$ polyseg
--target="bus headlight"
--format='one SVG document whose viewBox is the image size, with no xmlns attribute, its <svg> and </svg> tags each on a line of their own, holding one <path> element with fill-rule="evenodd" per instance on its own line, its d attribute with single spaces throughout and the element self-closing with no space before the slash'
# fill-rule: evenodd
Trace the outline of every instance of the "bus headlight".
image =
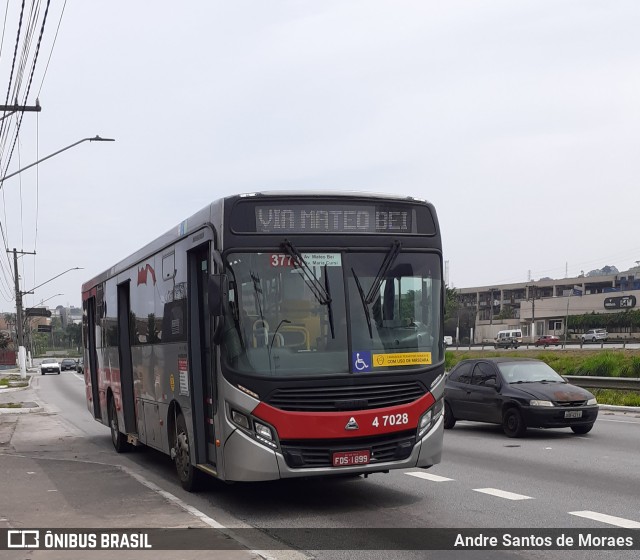
<svg viewBox="0 0 640 560">
<path fill-rule="evenodd" d="M 431 410 L 430 410 L 422 416 L 419 423 L 418 432 L 419 437 L 423 436 L 431 425 L 432 419 L 433 414 Z"/>
<path fill-rule="evenodd" d="M 255 428 L 256 434 L 270 441 L 273 441 L 273 436 L 270 428 L 258 422 L 255 422 Z"/>
<path fill-rule="evenodd" d="M 420 419 L 418 425 L 418 438 L 422 438 L 435 424 L 442 414 L 443 406 L 443 400 L 439 399 Z"/>
<path fill-rule="evenodd" d="M 261 443 L 270 447 L 273 449 L 277 449 L 277 444 L 274 437 L 272 429 L 268 426 L 258 421 L 254 421 L 255 434 L 255 438 Z"/>
<path fill-rule="evenodd" d="M 245 428 L 243 429 L 250 430 L 250 424 L 249 420 L 247 416 L 235 410 L 231 410 L 231 418 L 234 423 L 240 427 Z"/>
<path fill-rule="evenodd" d="M 228 406 L 228 417 L 235 426 L 242 429 L 243 432 L 260 443 L 272 449 L 277 449 L 278 446 L 275 428 L 272 427 L 249 414 L 241 412 Z"/>
</svg>

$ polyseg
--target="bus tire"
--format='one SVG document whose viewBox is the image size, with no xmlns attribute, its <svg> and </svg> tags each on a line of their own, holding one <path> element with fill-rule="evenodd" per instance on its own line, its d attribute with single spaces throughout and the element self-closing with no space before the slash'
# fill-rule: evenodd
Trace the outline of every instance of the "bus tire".
<svg viewBox="0 0 640 560">
<path fill-rule="evenodd" d="M 193 492 L 197 490 L 200 485 L 202 477 L 202 472 L 197 469 L 191 462 L 190 453 L 190 447 L 185 419 L 182 413 L 178 413 L 175 424 L 175 430 L 173 436 L 174 463 L 176 468 L 176 471 L 182 487 L 189 492 Z"/>
<path fill-rule="evenodd" d="M 110 394 L 108 404 L 108 417 L 112 443 L 117 453 L 122 453 L 128 451 L 130 447 L 124 434 L 119 429 L 117 413 L 115 404 L 115 400 L 112 394 Z"/>
</svg>

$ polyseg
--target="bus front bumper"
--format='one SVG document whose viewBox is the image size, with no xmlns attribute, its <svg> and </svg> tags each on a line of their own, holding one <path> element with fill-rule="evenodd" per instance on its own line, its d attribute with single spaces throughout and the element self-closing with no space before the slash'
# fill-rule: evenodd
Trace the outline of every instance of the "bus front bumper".
<svg viewBox="0 0 640 560">
<path fill-rule="evenodd" d="M 393 469 L 428 468 L 440 462 L 442 453 L 443 431 L 443 416 L 441 415 L 430 430 L 414 445 L 410 453 L 405 459 L 383 462 L 376 462 L 358 466 L 299 468 L 289 466 L 281 450 L 272 450 L 257 442 L 239 430 L 235 430 L 226 441 L 224 451 L 224 473 L 222 477 L 228 481 L 263 481 L 290 478 L 355 474 L 368 474 L 388 471 Z"/>
</svg>

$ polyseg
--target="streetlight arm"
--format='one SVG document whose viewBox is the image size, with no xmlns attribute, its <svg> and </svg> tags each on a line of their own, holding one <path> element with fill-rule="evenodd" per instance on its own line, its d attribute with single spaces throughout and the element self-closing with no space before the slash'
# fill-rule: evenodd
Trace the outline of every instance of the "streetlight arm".
<svg viewBox="0 0 640 560">
<path fill-rule="evenodd" d="M 115 139 L 109 138 L 103 138 L 98 135 L 94 137 L 90 137 L 82 139 L 45 157 L 31 164 L 12 173 L 5 176 L 0 179 L 0 185 L 6 180 L 26 170 L 71 148 L 81 143 L 88 141 L 115 141 Z"/>
<path fill-rule="evenodd" d="M 35 290 L 66 273 L 73 270 L 81 270 L 84 268 L 80 267 L 73 267 L 53 277 L 39 285 L 34 287 L 30 290 L 21 292 L 21 294 L 32 294 Z"/>
</svg>

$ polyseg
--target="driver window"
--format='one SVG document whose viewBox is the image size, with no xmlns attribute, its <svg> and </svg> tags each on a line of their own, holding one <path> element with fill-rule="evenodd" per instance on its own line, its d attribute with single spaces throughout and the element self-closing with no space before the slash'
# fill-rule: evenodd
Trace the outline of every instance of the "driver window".
<svg viewBox="0 0 640 560">
<path fill-rule="evenodd" d="M 496 372 L 486 363 L 481 362 L 476 365 L 474 369 L 471 383 L 474 385 L 485 386 L 489 380 L 497 381 L 496 376 Z"/>
</svg>

